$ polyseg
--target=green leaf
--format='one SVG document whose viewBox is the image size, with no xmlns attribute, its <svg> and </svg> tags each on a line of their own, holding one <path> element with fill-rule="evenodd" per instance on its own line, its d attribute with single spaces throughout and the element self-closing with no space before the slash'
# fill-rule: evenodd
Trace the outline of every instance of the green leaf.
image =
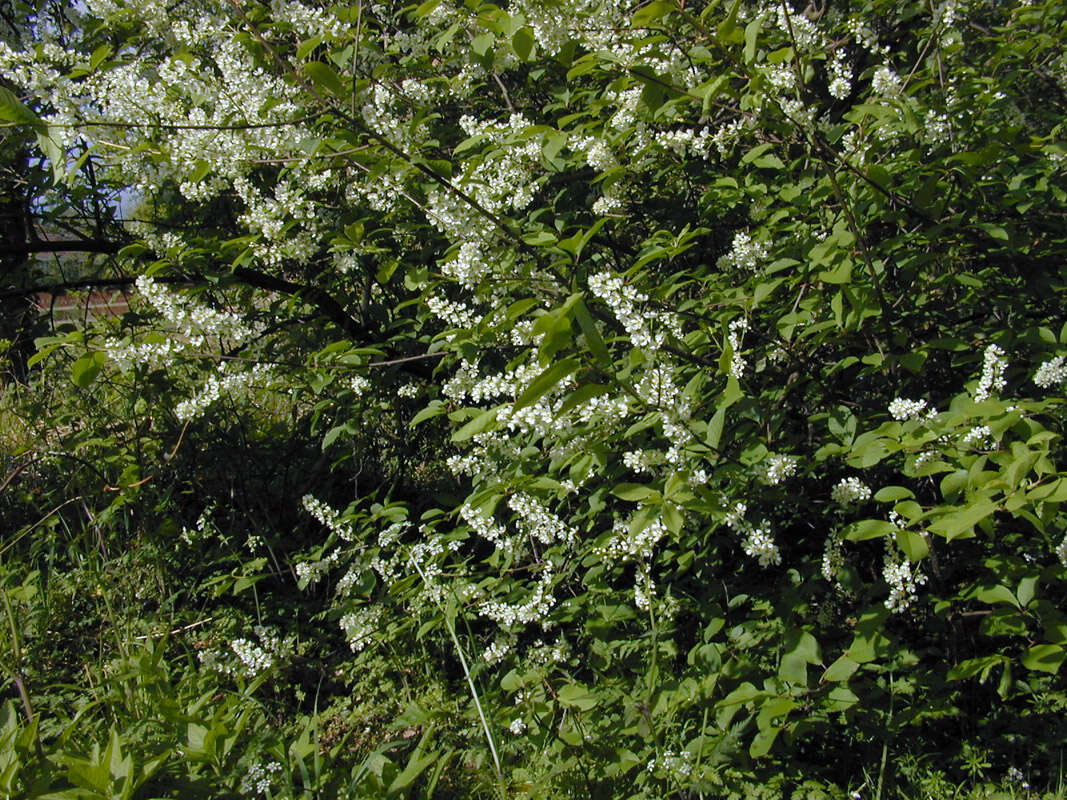
<svg viewBox="0 0 1067 800">
<path fill-rule="evenodd" d="M 867 519 L 852 524 L 844 529 L 843 538 L 849 541 L 862 541 L 877 538 L 881 538 L 896 532 L 897 528 L 889 522 L 882 520 Z"/>
<path fill-rule="evenodd" d="M 577 684 L 568 684 L 560 689 L 557 694 L 558 700 L 562 705 L 577 708 L 581 710 L 589 710 L 595 707 L 598 701 L 595 695 L 585 685 Z"/>
<path fill-rule="evenodd" d="M 657 501 L 662 498 L 660 492 L 643 485 L 631 483 L 620 483 L 611 490 L 611 494 L 623 500 L 631 502 L 640 502 L 655 498 Z"/>
<path fill-rule="evenodd" d="M 949 540 L 961 537 L 966 538 L 973 535 L 973 527 L 994 513 L 997 507 L 992 501 L 985 499 L 975 501 L 972 505 L 960 510 L 951 512 L 940 517 L 929 525 L 929 530 Z"/>
<path fill-rule="evenodd" d="M 90 71 L 96 71 L 101 64 L 112 54 L 112 46 L 105 43 L 97 47 L 90 56 L 89 63 L 89 67 Z"/>
<path fill-rule="evenodd" d="M 566 378 L 575 372 L 582 365 L 576 358 L 566 358 L 549 367 L 532 380 L 528 386 L 517 398 L 512 409 L 516 411 L 532 405 Z"/>
<path fill-rule="evenodd" d="M 74 362 L 71 368 L 72 381 L 80 388 L 85 389 L 94 382 L 100 373 L 102 366 L 106 359 L 106 355 L 99 351 L 82 356 Z"/>
<path fill-rule="evenodd" d="M 1036 594 L 1036 590 L 1039 580 L 1039 576 L 1028 576 L 1021 579 L 1016 592 L 1016 596 L 1018 599 L 1019 607 L 1024 609 L 1030 605 Z"/>
<path fill-rule="evenodd" d="M 1039 644 L 1029 648 L 1022 658 L 1023 665 L 1030 670 L 1056 674 L 1067 657 L 1067 650 L 1058 645 L 1050 644 Z"/>
<path fill-rule="evenodd" d="M 523 240 L 527 245 L 538 247 L 553 245 L 558 241 L 558 237 L 549 231 L 539 231 L 539 232 L 528 234 L 523 236 Z"/>
<path fill-rule="evenodd" d="M 755 61 L 757 38 L 762 25 L 762 16 L 757 16 L 746 26 L 745 33 L 745 45 L 743 55 L 745 64 L 751 65 Z M 784 164 L 779 163 L 784 169 Z"/>
<path fill-rule="evenodd" d="M 584 301 L 580 300 L 572 305 L 573 316 L 579 324 L 590 351 L 599 362 L 605 365 L 610 364 L 611 360 L 610 354 L 604 341 Z"/>
<path fill-rule="evenodd" d="M 781 727 L 770 727 L 763 730 L 759 730 L 750 744 L 749 749 L 749 753 L 752 758 L 759 758 L 766 755 L 769 752 L 781 730 Z"/>
<path fill-rule="evenodd" d="M 831 690 L 827 697 L 827 705 L 829 709 L 834 712 L 842 712 L 859 702 L 859 697 L 845 686 L 838 686 Z"/>
<path fill-rule="evenodd" d="M 787 682 L 796 685 L 807 686 L 807 664 L 820 664 L 821 656 L 817 640 L 808 632 L 794 629 L 787 632 L 783 646 L 783 654 L 779 666 L 778 675 Z"/>
<path fill-rule="evenodd" d="M 1010 237 L 1008 233 L 1003 227 L 989 223 L 977 223 L 976 227 L 983 231 L 992 238 L 1003 241 L 1009 241 Z"/>
<path fill-rule="evenodd" d="M 424 421 L 441 415 L 447 412 L 447 406 L 440 400 L 434 399 L 428 405 L 417 413 L 413 418 L 409 424 L 410 427 L 414 427 Z"/>
<path fill-rule="evenodd" d="M 317 87 L 324 90 L 338 98 L 347 99 L 348 94 L 345 85 L 340 77 L 332 67 L 322 62 L 312 61 L 304 64 L 303 69 Z"/>
<path fill-rule="evenodd" d="M 885 503 L 914 498 L 914 493 L 910 490 L 901 486 L 887 486 L 882 488 L 875 494 L 873 500 Z"/>
<path fill-rule="evenodd" d="M 842 655 L 829 666 L 825 671 L 821 679 L 822 682 L 840 682 L 847 681 L 859 668 L 860 664 L 846 655 Z"/>
<path fill-rule="evenodd" d="M 733 690 L 724 698 L 715 704 L 715 708 L 719 709 L 746 703 L 765 696 L 765 692 L 756 688 L 752 683 L 745 682 Z"/>
<path fill-rule="evenodd" d="M 39 129 L 45 128 L 43 121 L 10 90 L 5 87 L 0 86 L 0 120 L 20 124 L 27 124 Z"/>
<path fill-rule="evenodd" d="M 471 48 L 473 52 L 480 56 L 485 56 L 488 51 L 495 43 L 495 36 L 491 33 L 482 33 L 472 39 L 471 44 Z"/>
<path fill-rule="evenodd" d="M 677 10 L 677 3 L 663 0 L 653 0 L 635 11 L 631 20 L 631 24 L 633 28 L 642 28 L 649 27 L 658 22 L 665 16 L 673 11 Z"/>
<path fill-rule="evenodd" d="M 529 61 L 534 47 L 534 38 L 529 27 L 524 27 L 515 33 L 512 37 L 511 41 L 513 50 L 522 62 Z"/>
<path fill-rule="evenodd" d="M 66 161 L 66 152 L 59 144 L 58 130 L 51 126 L 37 133 L 37 143 L 48 159 L 53 173 L 53 181 L 57 184 L 62 181 L 66 173 L 67 166 Z"/>
<path fill-rule="evenodd" d="M 484 432 L 495 424 L 498 411 L 494 408 L 482 412 L 465 424 L 458 430 L 452 434 L 451 439 L 454 443 L 460 443 L 468 440 L 478 433 Z"/>
<path fill-rule="evenodd" d="M 736 41 L 736 22 L 741 4 L 741 0 L 734 0 L 725 19 L 717 26 L 716 33 L 721 44 L 726 45 L 730 44 Z"/>
<path fill-rule="evenodd" d="M 976 592 L 976 596 L 979 601 L 990 605 L 1005 604 L 1018 608 L 1021 606 L 1016 595 L 1009 587 L 1002 585 L 996 585 L 981 588 Z"/>
<path fill-rule="evenodd" d="M 1001 654 L 987 656 L 964 660 L 950 670 L 947 675 L 948 681 L 955 681 L 981 675 L 980 680 L 985 681 L 988 677 L 991 670 L 995 666 L 1007 663 L 1009 659 Z"/>
<path fill-rule="evenodd" d="M 924 535 L 914 531 L 901 529 L 896 532 L 896 540 L 898 546 L 908 558 L 910 562 L 917 562 L 929 554 L 929 545 Z"/>
</svg>

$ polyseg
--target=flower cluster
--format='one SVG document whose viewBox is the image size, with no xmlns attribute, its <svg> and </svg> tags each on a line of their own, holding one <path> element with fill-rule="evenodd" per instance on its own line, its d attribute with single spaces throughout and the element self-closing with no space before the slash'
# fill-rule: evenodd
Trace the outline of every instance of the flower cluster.
<svg viewBox="0 0 1067 800">
<path fill-rule="evenodd" d="M 845 62 L 841 54 L 838 54 L 830 63 L 828 71 L 830 79 L 828 89 L 829 94 L 836 99 L 843 100 L 847 98 L 852 88 L 852 70 Z"/>
<path fill-rule="evenodd" d="M 826 538 L 821 564 L 821 573 L 825 580 L 839 587 L 838 577 L 845 561 L 842 538 L 837 533 L 832 533 Z"/>
<path fill-rule="evenodd" d="M 340 621 L 340 626 L 344 632 L 352 652 L 357 653 L 366 647 L 372 640 L 375 634 L 380 633 L 383 610 L 381 605 L 372 605 L 345 614 Z"/>
<path fill-rule="evenodd" d="M 919 417 L 927 409 L 927 402 L 924 400 L 910 400 L 898 397 L 891 402 L 888 409 L 891 416 L 898 421 L 904 421 Z"/>
<path fill-rule="evenodd" d="M 591 275 L 588 282 L 590 290 L 598 297 L 607 304 L 627 332 L 634 347 L 655 351 L 661 349 L 665 343 L 668 333 L 680 339 L 682 333 L 680 322 L 676 315 L 663 312 L 637 310 L 638 306 L 648 302 L 648 296 L 627 285 L 621 278 L 606 272 Z"/>
<path fill-rule="evenodd" d="M 902 90 L 903 86 L 899 77 L 892 69 L 884 65 L 877 68 L 872 79 L 872 88 L 875 93 L 882 96 L 890 97 L 898 95 Z"/>
<path fill-rule="evenodd" d="M 993 392 L 998 392 L 1004 389 L 1006 382 L 1004 375 L 1008 362 L 1003 350 L 997 344 L 990 344 L 985 350 L 983 358 L 983 368 L 975 394 L 975 400 L 982 401 L 988 399 Z"/>
<path fill-rule="evenodd" d="M 887 538 L 883 572 L 883 576 L 890 588 L 890 593 L 885 602 L 886 608 L 893 613 L 899 613 L 907 609 L 917 598 L 918 587 L 926 584 L 927 578 L 908 559 L 904 554 L 899 552 L 891 539 Z"/>
<path fill-rule="evenodd" d="M 302 506 L 325 526 L 345 541 L 352 541 L 355 537 L 355 532 L 350 522 L 341 520 L 340 515 L 337 511 L 326 504 L 318 500 L 313 495 L 307 494 L 302 499 Z"/>
<path fill-rule="evenodd" d="M 734 236 L 730 251 L 718 259 L 717 265 L 723 270 L 755 270 L 766 257 L 768 252 L 767 245 L 762 241 L 755 239 L 748 233 L 744 231 L 738 231 Z"/>
<path fill-rule="evenodd" d="M 247 639 L 237 638 L 231 642 L 231 648 L 238 658 L 244 665 L 248 675 L 252 677 L 273 667 L 276 662 L 275 656 L 271 653 Z"/>
<path fill-rule="evenodd" d="M 692 774 L 693 766 L 693 755 L 686 750 L 681 751 L 665 750 L 659 757 L 650 759 L 647 765 L 648 772 L 653 773 L 660 772 L 676 779 L 688 778 Z"/>
<path fill-rule="evenodd" d="M 226 393 L 245 392 L 257 382 L 261 382 L 270 375 L 270 366 L 263 364 L 256 364 L 249 370 L 241 372 L 230 372 L 226 362 L 221 362 L 216 374 L 209 375 L 199 392 L 192 397 L 178 403 L 175 408 L 175 415 L 179 421 L 186 422 L 197 418 Z"/>
<path fill-rule="evenodd" d="M 293 646 L 292 638 L 283 639 L 274 632 L 263 626 L 255 626 L 252 630 L 259 642 L 241 637 L 233 639 L 229 645 L 229 652 L 209 649 L 200 652 L 199 659 L 205 667 L 227 675 L 241 675 L 245 677 L 252 678 L 277 666 L 291 655 Z"/>
<path fill-rule="evenodd" d="M 857 477 L 842 478 L 831 490 L 831 498 L 837 504 L 845 506 L 863 502 L 871 498 L 871 489 Z"/>
<path fill-rule="evenodd" d="M 751 557 L 756 558 L 760 566 L 764 567 L 781 564 L 781 556 L 770 530 L 769 523 L 765 522 L 755 526 L 745 518 L 747 507 L 744 503 L 739 502 L 725 511 L 724 520 L 729 527 L 742 537 L 742 550 Z"/>
<path fill-rule="evenodd" d="M 256 763 L 251 766 L 246 774 L 242 779 L 239 789 L 241 794 L 250 796 L 259 795 L 267 795 L 271 790 L 274 777 L 280 773 L 282 768 L 278 762 L 268 762 L 266 763 Z"/>
<path fill-rule="evenodd" d="M 508 725 L 508 729 L 511 734 L 515 736 L 521 736 L 527 729 L 527 724 L 520 718 L 516 718 Z"/>
<path fill-rule="evenodd" d="M 766 456 L 754 469 L 755 478 L 766 485 L 776 485 L 795 474 L 799 462 L 794 456 L 773 453 Z"/>
<path fill-rule="evenodd" d="M 1053 358 L 1043 363 L 1036 372 L 1033 379 L 1035 384 L 1040 387 L 1047 389 L 1067 381 L 1067 357 L 1061 355 Z"/>
<path fill-rule="evenodd" d="M 743 376 L 746 364 L 741 352 L 742 339 L 748 328 L 748 320 L 741 317 L 730 322 L 728 329 L 728 340 L 731 353 L 731 359 L 729 371 L 730 377 L 740 380 Z"/>
<path fill-rule="evenodd" d="M 658 451 L 652 450 L 635 450 L 625 452 L 622 457 L 623 463 L 627 468 L 635 472 L 650 474 L 654 466 L 661 462 L 661 455 Z"/>
</svg>

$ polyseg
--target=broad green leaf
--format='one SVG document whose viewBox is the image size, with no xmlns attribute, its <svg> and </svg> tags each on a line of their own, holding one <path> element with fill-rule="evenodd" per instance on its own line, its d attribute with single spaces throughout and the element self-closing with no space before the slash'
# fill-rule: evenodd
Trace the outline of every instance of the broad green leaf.
<svg viewBox="0 0 1067 800">
<path fill-rule="evenodd" d="M 719 709 L 746 703 L 765 696 L 765 692 L 756 688 L 752 683 L 745 682 L 733 690 L 724 698 L 716 703 L 715 708 Z"/>
<path fill-rule="evenodd" d="M 782 728 L 775 727 L 757 731 L 749 747 L 749 755 L 753 758 L 759 758 L 765 756 L 770 750 Z"/>
<path fill-rule="evenodd" d="M 535 42 L 530 28 L 522 28 L 513 35 L 511 40 L 512 48 L 521 61 L 529 61 L 533 51 Z"/>
<path fill-rule="evenodd" d="M 533 404 L 572 374 L 582 365 L 576 358 L 566 358 L 547 368 L 531 381 L 527 388 L 518 396 L 513 406 L 513 410 L 517 411 Z"/>
<path fill-rule="evenodd" d="M 441 415 L 446 413 L 447 407 L 441 400 L 434 399 L 428 405 L 417 413 L 410 422 L 408 426 L 413 427 L 424 421 Z"/>
<path fill-rule="evenodd" d="M 67 173 L 67 153 L 60 145 L 60 138 L 58 129 L 51 126 L 38 132 L 37 137 L 38 145 L 47 157 L 53 173 L 53 181 L 57 184 L 61 182 Z"/>
<path fill-rule="evenodd" d="M 992 605 L 997 604 L 1006 604 L 1018 608 L 1020 605 L 1015 593 L 1009 587 L 1002 585 L 996 585 L 994 586 L 981 588 L 977 591 L 976 596 L 978 600 L 984 603 Z"/>
<path fill-rule="evenodd" d="M 84 355 L 73 363 L 71 369 L 72 380 L 77 386 L 84 389 L 93 383 L 100 374 L 102 366 L 106 359 L 106 355 L 99 351 Z"/>
<path fill-rule="evenodd" d="M 1067 650 L 1058 645 L 1050 644 L 1039 644 L 1029 648 L 1022 658 L 1022 663 L 1028 670 L 1044 672 L 1052 674 L 1058 673 L 1064 661 L 1067 657 Z"/>
<path fill-rule="evenodd" d="M 901 486 L 885 486 L 874 494 L 874 500 L 885 503 L 914 498 L 914 493 L 910 490 Z"/>
<path fill-rule="evenodd" d="M 929 552 L 929 545 L 925 536 L 919 532 L 903 529 L 896 531 L 896 541 L 898 546 L 912 563 L 916 562 L 927 556 Z"/>
<path fill-rule="evenodd" d="M 947 677 L 951 681 L 960 680 L 980 675 L 980 680 L 985 681 L 988 677 L 991 669 L 995 666 L 1004 664 L 1008 662 L 1008 658 L 1000 653 L 995 655 L 987 656 L 970 659 L 961 662 L 949 671 Z"/>
<path fill-rule="evenodd" d="M 566 684 L 558 691 L 557 696 L 560 703 L 565 706 L 574 707 L 584 710 L 589 710 L 593 708 L 597 705 L 598 701 L 595 695 L 583 684 Z"/>
<path fill-rule="evenodd" d="M 314 61 L 303 64 L 303 69 L 317 87 L 324 90 L 338 98 L 347 99 L 348 93 L 342 79 L 332 67 L 322 62 Z"/>
<path fill-rule="evenodd" d="M 821 682 L 838 682 L 847 681 L 859 668 L 860 664 L 846 655 L 842 655 L 829 666 L 822 675 Z"/>
<path fill-rule="evenodd" d="M 497 408 L 483 411 L 452 434 L 451 439 L 454 443 L 460 443 L 468 440 L 478 433 L 481 433 L 487 430 L 496 423 L 497 413 Z"/>
<path fill-rule="evenodd" d="M 44 129 L 44 122 L 8 88 L 0 86 L 0 120 L 20 124 L 27 124 L 39 129 Z"/>
<path fill-rule="evenodd" d="M 654 0 L 638 8 L 633 14 L 630 22 L 633 28 L 649 27 L 659 22 L 673 11 L 677 10 L 678 6 L 676 2 L 668 2 L 664 0 Z"/>
<path fill-rule="evenodd" d="M 652 499 L 661 500 L 661 493 L 649 487 L 638 484 L 630 483 L 620 483 L 611 490 L 611 494 L 624 500 L 631 502 L 640 502 Z"/>
<path fill-rule="evenodd" d="M 961 537 L 965 538 L 972 535 L 974 526 L 988 517 L 996 511 L 997 506 L 992 501 L 985 499 L 979 499 L 969 506 L 961 510 L 951 512 L 940 517 L 929 525 L 929 530 L 949 540 Z"/>
<path fill-rule="evenodd" d="M 830 711 L 837 712 L 843 712 L 855 705 L 859 702 L 859 697 L 845 686 L 835 686 L 829 693 L 827 697 L 827 706 Z"/>
<path fill-rule="evenodd" d="M 849 541 L 862 541 L 887 536 L 895 533 L 898 528 L 887 521 L 881 520 L 867 519 L 852 524 L 844 529 L 843 538 Z"/>
<path fill-rule="evenodd" d="M 762 16 L 758 15 L 747 24 L 745 31 L 745 45 L 743 54 L 744 62 L 750 65 L 755 61 L 757 39 L 762 23 Z M 778 162 L 783 167 L 785 165 Z M 762 166 L 758 163 L 757 166 Z"/>
</svg>

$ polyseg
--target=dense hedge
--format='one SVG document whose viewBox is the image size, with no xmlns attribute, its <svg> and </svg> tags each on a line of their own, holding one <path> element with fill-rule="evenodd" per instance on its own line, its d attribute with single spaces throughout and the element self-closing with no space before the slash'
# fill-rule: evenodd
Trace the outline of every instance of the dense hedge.
<svg viewBox="0 0 1067 800">
<path fill-rule="evenodd" d="M 32 209 L 81 236 L 70 248 L 109 254 L 88 265 L 82 286 L 121 278 L 137 288 L 131 313 L 40 337 L 28 383 L 12 391 L 5 414 L 32 414 L 41 430 L 10 448 L 33 463 L 5 502 L 28 537 L 50 504 L 81 502 L 46 516 L 48 535 L 97 544 L 105 573 L 123 558 L 158 577 L 148 609 L 174 637 L 136 657 L 151 634 L 116 636 L 122 658 L 171 659 L 175 693 L 233 689 L 227 753 L 214 753 L 202 704 L 164 718 L 144 765 L 206 791 L 315 795 L 603 797 L 930 795 L 1057 786 L 1063 747 L 1067 478 L 1060 471 L 1067 328 L 1064 317 L 1067 66 L 1062 3 L 866 2 L 826 4 L 541 2 L 336 5 L 89 0 L 76 12 L 27 11 L 18 39 L 0 49 L 0 114 L 13 124 L 6 146 L 34 140 L 53 178 Z M 186 718 L 183 751 L 203 766 L 179 765 L 165 730 Z M 82 783 L 72 767 L 40 780 L 40 791 Z M 69 727 L 42 740 L 72 764 Z M 34 593 L 9 570 L 5 592 L 32 606 Z M 254 732 L 232 722 L 240 712 L 276 720 Z M 33 536 L 12 551 L 31 561 L 45 552 Z M 28 676 L 16 662 L 7 672 L 13 698 Z M 28 283 L 69 280 L 22 265 Z M 88 655 L 71 651 L 67 685 Z M 50 558 L 70 577 L 78 558 Z M 53 689 L 36 687 L 56 715 Z"/>
</svg>

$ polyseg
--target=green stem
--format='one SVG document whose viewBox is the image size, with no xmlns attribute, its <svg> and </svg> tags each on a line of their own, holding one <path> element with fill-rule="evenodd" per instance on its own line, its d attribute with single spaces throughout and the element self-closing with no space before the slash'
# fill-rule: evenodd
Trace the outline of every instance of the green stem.
<svg viewBox="0 0 1067 800">
<path fill-rule="evenodd" d="M 466 657 L 456 634 L 454 625 L 448 614 L 435 596 L 434 601 L 438 608 L 444 616 L 445 624 L 454 644 L 481 722 L 492 756 L 498 781 L 498 790 L 502 785 L 503 778 L 501 766 L 489 726 L 480 701 L 479 696 L 467 663 Z M 423 580 L 424 584 L 429 586 L 429 582 L 418 563 L 409 554 L 409 559 Z"/>
</svg>

